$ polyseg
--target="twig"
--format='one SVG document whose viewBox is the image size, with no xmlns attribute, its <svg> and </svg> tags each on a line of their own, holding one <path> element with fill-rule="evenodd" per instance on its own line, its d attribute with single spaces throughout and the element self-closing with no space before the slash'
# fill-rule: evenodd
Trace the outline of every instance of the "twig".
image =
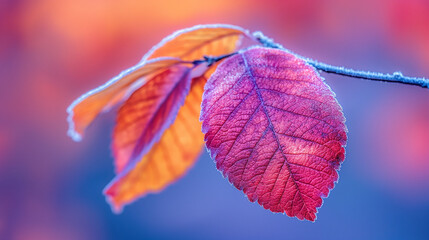
<svg viewBox="0 0 429 240">
<path fill-rule="evenodd" d="M 192 62 L 195 65 L 201 64 L 201 63 L 205 62 L 209 65 L 208 66 L 214 65 L 213 64 L 226 58 L 234 55 L 238 53 L 236 52 L 235 52 L 228 54 L 214 57 L 210 56 L 204 56 L 204 59 L 196 60 Z"/>
<path fill-rule="evenodd" d="M 392 74 L 385 74 L 376 72 L 362 71 L 341 67 L 331 65 L 327 64 L 308 58 L 302 57 L 298 55 L 293 53 L 293 54 L 302 59 L 317 69 L 328 73 L 332 73 L 344 76 L 369 80 L 387 82 L 392 82 L 405 84 L 419 86 L 425 88 L 429 88 L 429 79 L 412 77 L 405 76 L 400 72 L 395 72 Z M 271 39 L 267 37 L 261 32 L 256 32 L 252 34 L 256 39 L 259 42 L 266 47 L 281 49 L 290 52 L 281 45 L 275 42 Z"/>
</svg>

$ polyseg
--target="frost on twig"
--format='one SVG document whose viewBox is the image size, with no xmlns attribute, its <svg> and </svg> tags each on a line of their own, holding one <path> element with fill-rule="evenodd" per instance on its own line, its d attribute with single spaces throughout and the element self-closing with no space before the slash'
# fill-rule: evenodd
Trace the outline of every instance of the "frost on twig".
<svg viewBox="0 0 429 240">
<path fill-rule="evenodd" d="M 325 63 L 319 62 L 315 60 L 308 58 L 302 57 L 296 54 L 295 55 L 305 60 L 309 64 L 315 68 L 322 71 L 350 77 L 363 79 L 377 81 L 388 82 L 392 82 L 405 84 L 419 86 L 425 88 L 429 88 L 429 79 L 412 77 L 404 76 L 401 72 L 397 71 L 392 74 L 387 74 L 375 72 L 364 71 L 330 65 Z M 291 52 L 281 45 L 275 42 L 270 38 L 266 37 L 262 32 L 258 31 L 253 33 L 253 35 L 257 41 L 259 41 L 263 46 L 272 48 L 276 48 L 284 50 Z"/>
</svg>

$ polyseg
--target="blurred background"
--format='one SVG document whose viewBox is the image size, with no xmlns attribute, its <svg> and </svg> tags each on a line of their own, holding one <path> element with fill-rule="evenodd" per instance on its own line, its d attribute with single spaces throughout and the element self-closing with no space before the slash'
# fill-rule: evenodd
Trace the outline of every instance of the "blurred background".
<svg viewBox="0 0 429 240">
<path fill-rule="evenodd" d="M 126 207 L 121 215 L 113 214 L 101 193 L 102 189 L 115 176 L 109 146 L 115 113 L 104 114 L 89 128 L 83 141 L 78 144 L 67 137 L 66 108 L 77 97 L 137 63 L 150 47 L 175 30 L 206 23 L 229 23 L 254 31 L 258 29 L 298 54 L 331 64 L 382 72 L 402 71 L 405 75 L 429 77 L 429 0 L 359 0 L 353 1 L 331 0 L 324 1 L 228 0 L 211 1 L 191 0 L 171 1 L 109 0 L 0 0 L 0 240 L 46 240 L 51 239 L 74 240 L 147 239 L 421 239 L 429 239 L 429 90 L 413 86 L 359 80 L 322 73 L 336 94 L 345 114 L 349 131 L 346 159 L 341 168 L 339 182 L 319 210 L 316 223 L 305 222 L 279 214 L 274 214 L 253 203 L 221 177 L 207 153 L 203 154 L 193 169 L 183 178 L 160 194 L 153 194 Z"/>
</svg>

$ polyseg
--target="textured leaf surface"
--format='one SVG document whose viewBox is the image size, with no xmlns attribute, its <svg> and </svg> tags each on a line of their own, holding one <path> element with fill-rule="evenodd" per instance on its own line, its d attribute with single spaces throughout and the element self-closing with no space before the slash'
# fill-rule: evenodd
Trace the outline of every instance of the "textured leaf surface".
<svg viewBox="0 0 429 240">
<path fill-rule="evenodd" d="M 176 64 L 178 64 L 181 60 L 190 61 L 201 59 L 206 55 L 211 56 L 217 56 L 232 53 L 240 43 L 240 39 L 244 36 L 249 36 L 247 31 L 235 26 L 227 25 L 199 25 L 194 27 L 178 31 L 167 37 L 154 47 L 145 55 L 140 63 L 133 67 L 123 72 L 105 84 L 83 95 L 78 99 L 68 108 L 69 134 L 74 140 L 80 140 L 84 131 L 100 112 L 107 110 L 111 107 L 122 101 L 130 92 L 134 90 L 133 86 L 139 86 L 152 77 L 148 74 L 157 74 L 157 72 Z M 161 57 L 171 57 L 169 59 L 155 59 Z"/>
<path fill-rule="evenodd" d="M 173 122 L 189 91 L 191 83 L 191 68 L 183 65 L 177 65 L 169 68 L 154 77 L 133 93 L 118 111 L 117 123 L 114 130 L 113 139 L 113 152 L 118 173 L 122 171 L 125 166 L 132 168 L 141 157 L 148 152 L 155 142 L 159 140 L 163 133 Z"/>
<path fill-rule="evenodd" d="M 275 212 L 284 212 L 289 216 L 295 216 L 300 219 L 315 220 L 318 207 L 322 205 L 322 197 L 326 197 L 338 178 L 337 170 L 344 159 L 346 139 L 345 119 L 333 93 L 313 68 L 300 59 L 291 54 L 281 50 L 262 48 L 254 48 L 226 59 L 207 82 L 203 98 L 201 117 L 207 147 L 215 160 L 217 168 L 224 174 L 235 187 L 243 191 L 252 202 L 257 201 L 265 208 Z"/>
<path fill-rule="evenodd" d="M 201 124 L 198 119 L 200 112 L 200 108 L 204 86 L 206 80 L 205 76 L 193 79 L 191 89 L 189 94 L 186 98 L 185 103 L 180 109 L 176 119 L 172 125 L 165 131 L 159 142 L 155 144 L 149 152 L 138 162 L 134 168 L 125 174 L 121 174 L 110 183 L 106 188 L 105 193 L 114 209 L 120 210 L 124 204 L 130 203 L 137 198 L 142 196 L 150 192 L 157 192 L 184 175 L 190 167 L 192 167 L 201 151 L 204 144 L 203 135 L 201 131 Z"/>
</svg>

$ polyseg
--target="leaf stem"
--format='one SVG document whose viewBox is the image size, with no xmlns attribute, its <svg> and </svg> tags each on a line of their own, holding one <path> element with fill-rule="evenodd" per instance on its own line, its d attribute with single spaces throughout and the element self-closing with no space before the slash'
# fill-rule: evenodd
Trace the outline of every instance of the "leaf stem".
<svg viewBox="0 0 429 240">
<path fill-rule="evenodd" d="M 387 82 L 392 82 L 405 84 L 419 86 L 425 88 L 429 88 L 429 79 L 412 77 L 405 76 L 400 72 L 395 72 L 392 74 L 386 74 L 375 72 L 363 71 L 326 64 L 309 58 L 302 57 L 298 55 L 293 53 L 295 55 L 301 58 L 311 65 L 315 68 L 322 71 L 329 73 L 333 73 L 339 75 L 368 80 Z M 271 39 L 267 37 L 261 32 L 254 32 L 253 35 L 257 41 L 266 47 L 281 49 L 290 52 L 281 45 L 275 42 Z"/>
<path fill-rule="evenodd" d="M 193 64 L 197 65 L 202 63 L 205 62 L 210 66 L 217 62 L 222 60 L 226 58 L 234 55 L 238 53 L 237 52 L 233 52 L 233 53 L 217 56 L 204 56 L 204 59 L 196 60 L 192 62 Z"/>
</svg>

